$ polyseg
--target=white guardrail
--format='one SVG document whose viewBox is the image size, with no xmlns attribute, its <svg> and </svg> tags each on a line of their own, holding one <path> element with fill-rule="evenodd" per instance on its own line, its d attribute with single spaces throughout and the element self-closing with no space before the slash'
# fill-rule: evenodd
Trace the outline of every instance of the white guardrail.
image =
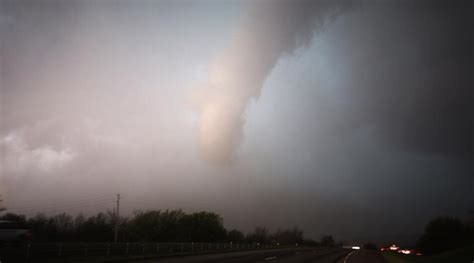
<svg viewBox="0 0 474 263">
<path fill-rule="evenodd" d="M 264 249 L 303 248 L 306 247 L 296 244 L 289 245 L 277 244 L 272 245 L 255 243 L 251 244 L 213 243 L 90 243 L 63 242 L 61 243 L 33 243 L 22 245 L 9 245 L 0 247 L 0 261 L 3 258 L 14 258 L 26 262 L 34 260 L 61 258 L 90 257 L 137 256 L 156 256 L 177 255 L 194 254 L 216 252 Z"/>
</svg>

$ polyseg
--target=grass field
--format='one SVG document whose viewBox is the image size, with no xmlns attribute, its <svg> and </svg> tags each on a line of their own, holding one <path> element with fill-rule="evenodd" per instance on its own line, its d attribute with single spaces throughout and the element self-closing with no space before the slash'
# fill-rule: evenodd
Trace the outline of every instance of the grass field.
<svg viewBox="0 0 474 263">
<path fill-rule="evenodd" d="M 434 255 L 430 257 L 424 256 L 415 256 L 405 255 L 395 252 L 387 251 L 382 253 L 383 257 L 390 263 L 465 263 L 474 263 L 474 245 L 472 245 L 467 247 L 459 249 L 449 251 Z"/>
<path fill-rule="evenodd" d="M 383 252 L 382 253 L 383 257 L 390 263 L 424 263 L 435 262 L 430 257 L 420 256 L 405 255 L 397 252 L 391 251 L 385 251 Z"/>
</svg>

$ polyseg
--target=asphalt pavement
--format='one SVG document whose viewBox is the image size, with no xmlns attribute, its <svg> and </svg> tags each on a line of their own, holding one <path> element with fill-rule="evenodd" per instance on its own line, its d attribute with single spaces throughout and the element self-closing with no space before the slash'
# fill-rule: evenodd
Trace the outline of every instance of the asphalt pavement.
<svg viewBox="0 0 474 263">
<path fill-rule="evenodd" d="M 386 261 L 382 256 L 379 251 L 375 250 L 354 250 L 345 256 L 345 257 L 340 259 L 337 263 L 386 263 Z"/>
<path fill-rule="evenodd" d="M 235 252 L 216 254 L 212 254 L 192 256 L 169 258 L 163 258 L 134 261 L 132 262 L 141 263 L 159 263 L 163 262 L 176 263 L 237 263 L 243 262 L 247 263 L 260 262 L 299 263 L 308 263 L 312 262 L 321 263 L 335 263 L 346 256 L 350 251 L 350 250 L 338 248 L 334 248 L 330 249 L 291 249 L 269 250 L 262 250 L 239 252 Z"/>
</svg>

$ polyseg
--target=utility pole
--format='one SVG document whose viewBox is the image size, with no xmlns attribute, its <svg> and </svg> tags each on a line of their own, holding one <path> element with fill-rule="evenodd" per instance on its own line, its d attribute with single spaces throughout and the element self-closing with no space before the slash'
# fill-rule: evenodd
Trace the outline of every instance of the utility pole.
<svg viewBox="0 0 474 263">
<path fill-rule="evenodd" d="M 115 226 L 115 230 L 114 243 L 117 243 L 118 232 L 119 220 L 119 216 L 120 200 L 120 194 L 117 194 L 116 207 L 116 213 Z"/>
</svg>

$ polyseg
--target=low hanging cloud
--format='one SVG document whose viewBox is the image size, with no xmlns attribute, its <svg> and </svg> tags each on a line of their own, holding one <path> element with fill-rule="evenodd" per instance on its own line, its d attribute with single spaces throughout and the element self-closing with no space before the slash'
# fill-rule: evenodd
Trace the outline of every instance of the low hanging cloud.
<svg viewBox="0 0 474 263">
<path fill-rule="evenodd" d="M 55 168 L 61 167 L 70 162 L 77 156 L 71 149 L 67 148 L 57 150 L 47 146 L 43 146 L 35 148 L 30 147 L 21 137 L 14 133 L 12 133 L 3 138 L 0 145 L 2 154 L 1 163 L 2 161 L 3 171 L 11 171 L 16 172 L 30 169 L 45 172 L 47 172 Z"/>
<path fill-rule="evenodd" d="M 196 97 L 200 114 L 199 131 L 199 141 L 201 152 L 204 158 L 214 164 L 226 164 L 231 161 L 242 139 L 243 128 L 245 121 L 243 114 L 250 99 L 258 97 L 267 76 L 272 70 L 279 58 L 286 54 L 290 54 L 299 47 L 309 44 L 315 31 L 321 30 L 326 23 L 335 18 L 350 6 L 350 1 L 339 2 L 333 1 L 260 1 L 249 6 L 241 24 L 237 30 L 230 43 L 211 63 L 207 81 L 203 83 Z"/>
</svg>

